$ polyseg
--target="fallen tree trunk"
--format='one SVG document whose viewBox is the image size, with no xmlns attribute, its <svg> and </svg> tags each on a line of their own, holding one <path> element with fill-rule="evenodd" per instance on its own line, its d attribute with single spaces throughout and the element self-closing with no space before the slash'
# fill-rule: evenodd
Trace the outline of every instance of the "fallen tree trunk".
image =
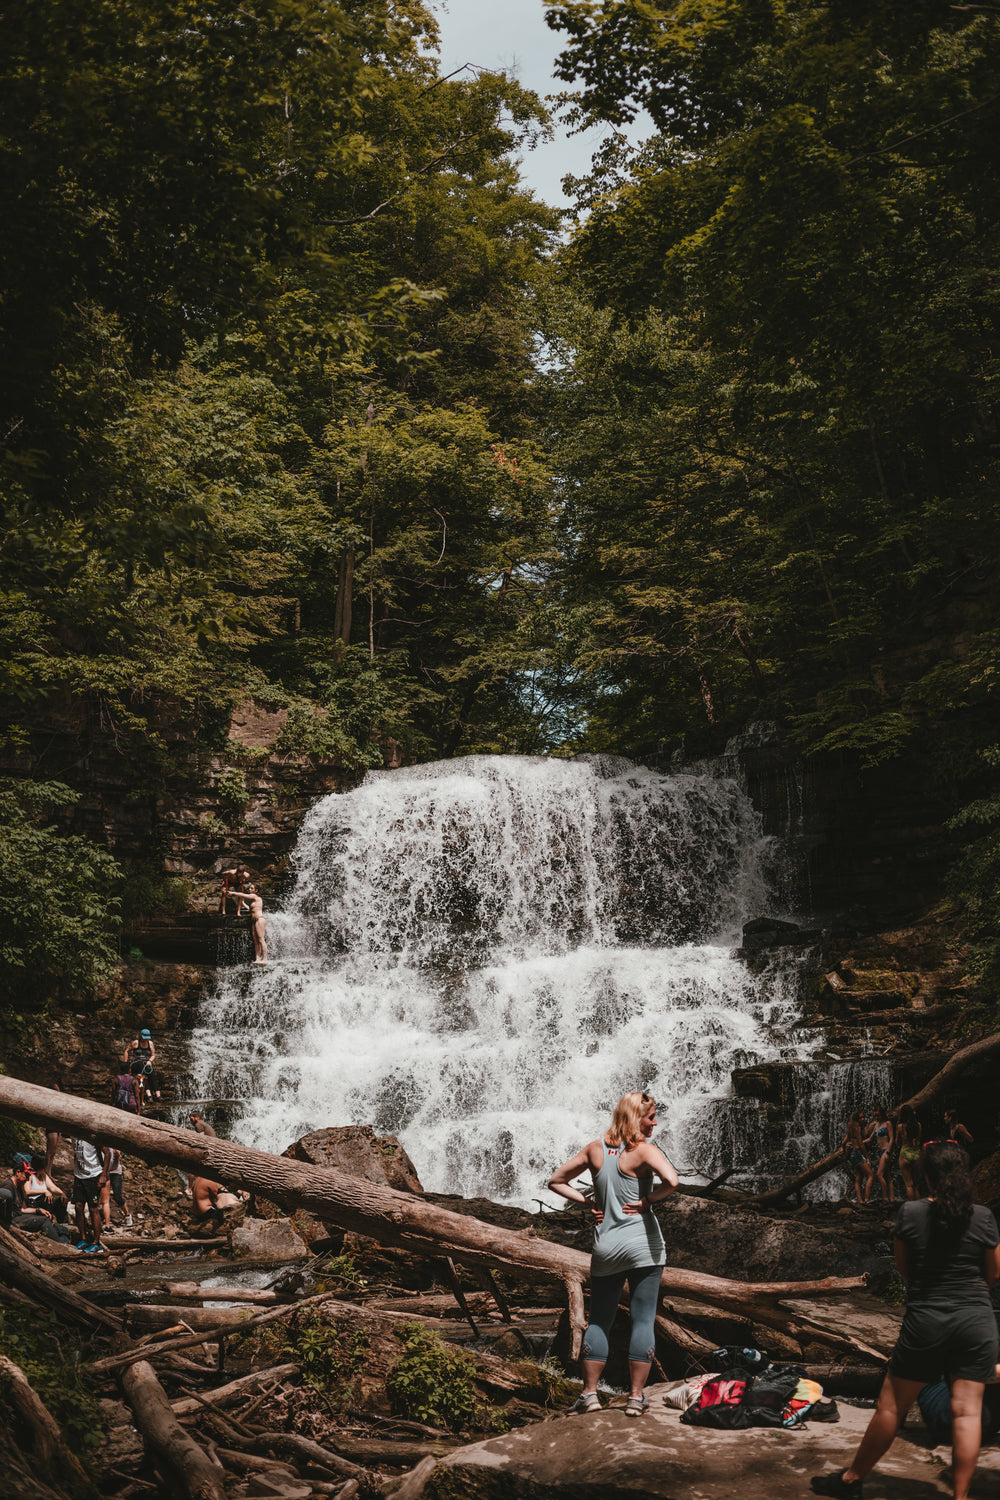
<svg viewBox="0 0 1000 1500">
<path fill-rule="evenodd" d="M 799 1191 L 807 1185 L 825 1175 L 839 1165 L 843 1165 L 846 1160 L 843 1148 L 839 1146 L 836 1150 L 792 1178 L 773 1188 L 747 1198 L 742 1201 L 760 1206 L 777 1205 Z"/>
<path fill-rule="evenodd" d="M 58 1424 L 28 1380 L 21 1367 L 4 1355 L 0 1353 L 0 1380 L 6 1400 L 30 1427 L 33 1436 L 35 1457 L 48 1469 L 55 1463 L 72 1479 L 75 1491 L 88 1497 L 97 1497 L 98 1492 L 72 1451 L 67 1447 Z"/>
<path fill-rule="evenodd" d="M 32 1262 L 32 1258 L 4 1228 L 0 1227 L 0 1279 L 56 1312 L 59 1316 L 91 1329 L 99 1327 L 116 1332 L 121 1332 L 122 1322 L 112 1314 L 95 1306 L 54 1279 Z"/>
<path fill-rule="evenodd" d="M 969 1065 L 980 1058 L 1000 1052 L 1000 1032 L 955 1051 L 943 1066 L 917 1093 L 891 1111 L 891 1119 L 897 1120 L 902 1109 L 908 1106 L 918 1113 L 942 1094 L 953 1080 Z M 838 1149 L 794 1177 L 767 1191 L 745 1198 L 744 1202 L 764 1206 L 779 1204 L 802 1188 L 844 1162 L 843 1147 Z"/>
<path fill-rule="evenodd" d="M 417 1195 L 394 1190 L 330 1167 L 315 1167 L 157 1121 L 142 1119 L 107 1106 L 4 1076 L 0 1078 L 0 1112 L 36 1125 L 49 1121 L 69 1131 L 135 1153 L 147 1160 L 214 1177 L 251 1190 L 290 1209 L 304 1207 L 323 1220 L 402 1249 L 438 1259 L 445 1255 L 472 1265 L 485 1265 L 543 1281 L 559 1281 L 567 1288 L 575 1358 L 583 1329 L 583 1285 L 589 1277 L 590 1257 L 586 1253 L 539 1238 L 531 1231 L 512 1231 L 442 1208 Z M 839 1291 L 863 1285 L 861 1277 L 796 1283 L 742 1283 L 666 1266 L 661 1280 L 665 1290 L 684 1291 L 724 1307 L 735 1301 Z"/>
<path fill-rule="evenodd" d="M 171 1409 L 177 1417 L 197 1413 L 207 1404 L 220 1407 L 228 1405 L 256 1387 L 294 1377 L 300 1373 L 300 1366 L 294 1362 L 252 1372 L 213 1390 L 201 1393 L 198 1398 L 182 1398 L 171 1402 Z"/>
<path fill-rule="evenodd" d="M 296 1300 L 292 1294 L 279 1293 L 273 1290 L 235 1287 L 204 1286 L 197 1282 L 181 1282 L 165 1281 L 160 1284 L 169 1296 L 180 1301 L 205 1302 L 210 1301 L 237 1302 L 265 1306 L 282 1305 Z"/>
<path fill-rule="evenodd" d="M 892 1111 L 894 1121 L 907 1104 L 917 1113 L 940 1096 L 955 1077 L 974 1061 L 1000 1051 L 1000 1032 L 969 1045 L 953 1053 L 943 1067 L 916 1094 Z"/>
<path fill-rule="evenodd" d="M 169 1477 L 179 1480 L 190 1500 L 226 1500 L 222 1471 L 214 1466 L 206 1453 L 181 1426 L 151 1365 L 140 1360 L 124 1371 L 122 1377 L 123 1390 L 139 1429 L 167 1470 Z"/>
<path fill-rule="evenodd" d="M 240 1323 L 225 1322 L 208 1329 L 122 1351 L 91 1363 L 87 1368 L 90 1374 L 95 1377 L 123 1370 L 139 1360 L 145 1360 L 211 1341 L 214 1337 L 242 1333 L 290 1314 L 299 1309 L 332 1299 L 333 1293 L 322 1293 L 293 1304 L 243 1319 Z"/>
</svg>

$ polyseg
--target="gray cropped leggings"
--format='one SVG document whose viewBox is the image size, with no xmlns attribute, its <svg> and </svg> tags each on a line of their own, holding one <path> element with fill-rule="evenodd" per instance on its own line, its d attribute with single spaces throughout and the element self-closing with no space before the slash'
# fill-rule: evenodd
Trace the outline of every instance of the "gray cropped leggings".
<svg viewBox="0 0 1000 1500">
<path fill-rule="evenodd" d="M 659 1265 L 635 1268 L 629 1272 L 591 1278 L 590 1321 L 585 1333 L 582 1349 L 582 1359 L 606 1362 L 609 1350 L 609 1337 L 623 1288 L 627 1279 L 630 1293 L 631 1331 L 629 1347 L 629 1360 L 635 1362 L 651 1362 L 655 1349 L 655 1319 L 662 1269 Z"/>
</svg>

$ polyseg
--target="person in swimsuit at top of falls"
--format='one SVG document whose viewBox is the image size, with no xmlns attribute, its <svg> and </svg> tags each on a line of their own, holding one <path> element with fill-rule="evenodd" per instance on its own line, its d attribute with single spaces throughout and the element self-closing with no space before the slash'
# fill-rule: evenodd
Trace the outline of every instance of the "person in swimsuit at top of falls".
<svg viewBox="0 0 1000 1500">
<path fill-rule="evenodd" d="M 220 913 L 225 917 L 227 910 L 227 898 L 231 896 L 237 896 L 236 917 L 243 914 L 244 901 L 243 897 L 249 883 L 249 873 L 244 865 L 238 866 L 221 872 L 222 883 L 221 888 Z"/>
<path fill-rule="evenodd" d="M 266 920 L 263 915 L 263 906 L 262 897 L 258 894 L 256 886 L 251 884 L 247 888 L 247 893 L 244 899 L 249 903 L 256 963 L 264 963 L 268 961 L 268 955 L 265 935 L 266 929 Z"/>
<path fill-rule="evenodd" d="M 893 1124 L 882 1106 L 875 1108 L 875 1118 L 872 1129 L 866 1141 L 874 1140 L 877 1153 L 877 1178 L 883 1201 L 890 1203 L 894 1202 L 894 1192 L 891 1167 L 891 1156 L 894 1138 Z"/>
<path fill-rule="evenodd" d="M 655 1101 L 646 1093 L 634 1092 L 621 1097 L 603 1140 L 593 1140 L 557 1169 L 548 1182 L 551 1190 L 571 1202 L 587 1204 L 586 1196 L 571 1182 L 589 1169 L 594 1183 L 596 1229 L 592 1254 L 590 1320 L 582 1345 L 583 1391 L 569 1412 L 581 1413 L 601 1410 L 597 1385 L 608 1356 L 609 1337 L 624 1284 L 629 1281 L 631 1330 L 629 1350 L 630 1392 L 624 1415 L 638 1418 L 649 1406 L 643 1394 L 655 1348 L 654 1324 L 665 1252 L 664 1240 L 651 1206 L 675 1191 L 679 1180 L 673 1165 L 649 1139 L 657 1125 Z M 654 1188 L 653 1177 L 660 1177 L 660 1185 Z"/>
<path fill-rule="evenodd" d="M 907 1199 L 911 1201 L 918 1199 L 917 1171 L 921 1153 L 921 1143 L 922 1129 L 918 1118 L 911 1105 L 903 1105 L 900 1109 L 896 1133 L 896 1139 L 899 1146 L 899 1164 Z"/>
</svg>

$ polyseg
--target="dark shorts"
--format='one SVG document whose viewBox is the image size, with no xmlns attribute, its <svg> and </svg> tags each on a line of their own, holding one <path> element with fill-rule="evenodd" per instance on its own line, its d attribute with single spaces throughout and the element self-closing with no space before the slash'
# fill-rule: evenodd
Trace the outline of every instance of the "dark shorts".
<svg viewBox="0 0 1000 1500">
<path fill-rule="evenodd" d="M 889 1363 L 889 1372 L 901 1379 L 928 1383 L 942 1376 L 985 1382 L 993 1378 L 998 1356 L 998 1333 L 996 1319 L 991 1307 L 976 1306 L 948 1311 L 924 1308 L 907 1308 L 898 1340 Z"/>
<path fill-rule="evenodd" d="M 860 1168 L 866 1159 L 863 1151 L 858 1148 L 851 1149 L 849 1160 L 851 1166 L 855 1169 Z"/>
<path fill-rule="evenodd" d="M 109 1181 L 112 1195 L 116 1204 L 120 1207 L 125 1207 L 125 1200 L 123 1190 L 123 1173 L 109 1173 Z"/>
<path fill-rule="evenodd" d="M 100 1197 L 100 1176 L 83 1178 L 74 1176 L 72 1202 L 94 1206 L 99 1205 Z"/>
</svg>

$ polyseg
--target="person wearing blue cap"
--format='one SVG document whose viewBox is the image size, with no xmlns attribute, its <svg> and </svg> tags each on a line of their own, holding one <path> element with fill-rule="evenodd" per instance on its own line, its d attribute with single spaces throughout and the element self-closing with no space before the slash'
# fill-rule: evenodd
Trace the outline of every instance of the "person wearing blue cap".
<svg viewBox="0 0 1000 1500">
<path fill-rule="evenodd" d="M 122 1060 L 131 1073 L 139 1082 L 140 1087 L 147 1096 L 154 1095 L 156 1099 L 161 1099 L 161 1094 L 154 1070 L 155 1048 L 149 1028 L 143 1028 L 126 1046 L 122 1055 Z"/>
</svg>

